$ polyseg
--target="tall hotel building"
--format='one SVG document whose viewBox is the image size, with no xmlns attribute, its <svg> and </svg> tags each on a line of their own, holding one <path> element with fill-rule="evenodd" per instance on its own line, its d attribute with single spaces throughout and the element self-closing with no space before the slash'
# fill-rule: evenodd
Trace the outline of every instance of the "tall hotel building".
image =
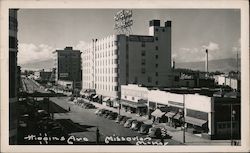
<svg viewBox="0 0 250 153">
<path fill-rule="evenodd" d="M 83 69 L 82 78 L 83 92 L 87 89 L 95 89 L 97 94 L 105 97 L 116 98 L 120 98 L 121 92 L 121 85 L 132 84 L 139 84 L 147 86 L 167 87 L 172 86 L 171 53 L 171 21 L 166 21 L 164 27 L 160 26 L 160 20 L 153 20 L 149 22 L 149 35 L 125 35 L 121 34 L 117 35 L 112 35 L 102 39 L 93 39 L 91 43 L 83 50 L 82 56 L 83 62 L 82 61 Z"/>
<path fill-rule="evenodd" d="M 59 84 L 70 89 L 76 88 L 81 89 L 82 74 L 81 65 L 81 54 L 80 50 L 73 50 L 73 48 L 71 47 L 65 47 L 65 49 L 61 50 L 57 50 L 54 52 L 54 59 L 55 77 L 55 81 Z"/>
<path fill-rule="evenodd" d="M 18 98 L 17 94 L 18 92 L 17 75 L 18 70 L 17 63 L 18 42 L 17 40 L 17 29 L 18 25 L 17 16 L 17 9 L 9 9 L 9 143 L 12 144 L 16 144 L 17 142 L 17 116 L 18 118 L 17 107 Z"/>
</svg>

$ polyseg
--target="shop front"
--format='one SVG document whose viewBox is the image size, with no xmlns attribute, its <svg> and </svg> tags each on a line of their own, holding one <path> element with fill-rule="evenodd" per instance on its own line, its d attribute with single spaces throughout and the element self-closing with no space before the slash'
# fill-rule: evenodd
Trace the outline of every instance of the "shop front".
<svg viewBox="0 0 250 153">
<path fill-rule="evenodd" d="M 152 119 L 154 123 L 165 123 L 167 118 L 165 115 L 167 113 L 160 110 L 161 109 L 157 109 L 151 113 Z"/>
<path fill-rule="evenodd" d="M 135 102 L 124 100 L 120 100 L 121 108 L 125 110 L 126 112 L 135 113 L 141 116 L 144 115 L 148 114 L 147 113 L 147 107 L 146 102 L 142 101 Z"/>
</svg>

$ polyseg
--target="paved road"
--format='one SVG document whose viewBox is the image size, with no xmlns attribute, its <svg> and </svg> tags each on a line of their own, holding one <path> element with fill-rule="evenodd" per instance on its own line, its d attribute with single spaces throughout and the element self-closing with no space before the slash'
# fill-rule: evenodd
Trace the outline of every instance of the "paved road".
<svg viewBox="0 0 250 153">
<path fill-rule="evenodd" d="M 26 77 L 22 77 L 22 80 L 24 88 L 28 93 L 34 93 L 36 91 L 42 93 L 49 93 L 43 89 L 45 88 L 41 86 L 34 80 L 30 79 Z"/>
<path fill-rule="evenodd" d="M 68 101 L 67 98 L 59 97 L 61 98 L 53 98 L 49 99 L 53 102 L 66 110 L 70 107 L 70 112 L 64 113 L 56 113 L 54 114 L 54 118 L 59 121 L 65 126 L 72 127 L 76 126 L 78 130 L 74 130 L 70 131 L 72 136 L 73 135 L 74 135 L 78 137 L 86 137 L 91 141 L 95 141 L 96 139 L 96 132 L 97 126 L 100 131 L 101 135 L 101 140 L 103 141 L 108 139 L 115 138 L 117 135 L 119 138 L 123 137 L 128 138 L 128 137 L 132 138 L 136 138 L 137 137 L 146 139 L 146 135 L 142 135 L 135 131 L 123 127 L 122 125 L 118 124 L 111 120 L 107 119 L 103 117 L 97 116 L 94 113 L 96 109 L 84 109 L 78 106 L 73 104 L 73 102 Z M 167 139 L 164 142 L 172 145 L 177 144 L 181 144 L 178 142 L 173 140 Z M 160 142 L 160 140 L 152 140 L 152 142 Z M 132 142 L 132 141 L 130 142 L 134 144 L 134 143 L 138 141 Z"/>
</svg>

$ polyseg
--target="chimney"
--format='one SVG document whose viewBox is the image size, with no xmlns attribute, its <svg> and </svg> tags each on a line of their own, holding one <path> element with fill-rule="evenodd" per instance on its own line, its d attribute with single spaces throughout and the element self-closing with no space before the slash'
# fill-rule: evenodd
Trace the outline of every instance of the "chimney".
<svg viewBox="0 0 250 153">
<path fill-rule="evenodd" d="M 208 77 L 208 49 L 206 49 L 206 57 L 205 66 L 206 78 Z"/>
</svg>

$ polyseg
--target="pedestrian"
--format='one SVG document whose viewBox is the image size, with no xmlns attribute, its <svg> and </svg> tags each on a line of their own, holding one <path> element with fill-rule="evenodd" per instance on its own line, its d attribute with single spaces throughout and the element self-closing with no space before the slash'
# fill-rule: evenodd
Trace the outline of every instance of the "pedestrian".
<svg viewBox="0 0 250 153">
<path fill-rule="evenodd" d="M 163 146 L 164 144 L 164 138 L 161 134 L 161 142 Z"/>
<path fill-rule="evenodd" d="M 100 135 L 98 127 L 96 130 L 96 143 L 99 144 Z"/>
</svg>

